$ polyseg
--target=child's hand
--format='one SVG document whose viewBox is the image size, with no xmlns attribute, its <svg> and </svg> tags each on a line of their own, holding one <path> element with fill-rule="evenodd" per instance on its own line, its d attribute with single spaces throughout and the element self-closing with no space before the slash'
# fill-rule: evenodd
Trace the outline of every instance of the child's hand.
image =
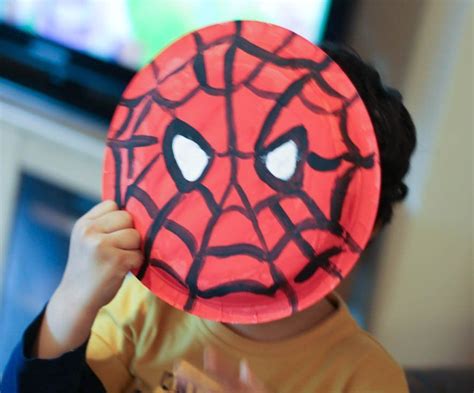
<svg viewBox="0 0 474 393">
<path fill-rule="evenodd" d="M 134 268 L 138 268 L 142 261 L 142 254 L 140 250 L 140 235 L 133 227 L 132 217 L 128 212 L 119 210 L 115 202 L 109 200 L 98 204 L 76 222 L 72 232 L 67 266 L 58 290 L 64 296 L 80 306 L 95 311 L 111 301 L 119 289 L 127 272 Z"/>
<path fill-rule="evenodd" d="M 175 364 L 174 373 L 178 380 L 178 383 L 185 391 L 189 384 L 199 391 L 207 393 L 269 393 L 269 391 L 259 379 L 252 373 L 247 362 L 243 358 L 240 362 L 238 373 L 232 366 L 226 358 L 218 354 L 217 351 L 209 347 L 204 351 L 204 373 L 185 361 L 180 361 Z"/>
<path fill-rule="evenodd" d="M 132 218 L 129 213 L 119 210 L 114 201 L 105 201 L 97 205 L 77 221 L 72 231 L 68 261 L 62 280 L 49 302 L 32 355 L 42 358 L 53 358 L 79 346 L 87 339 L 94 320 L 100 308 L 112 300 L 119 289 L 128 271 L 133 268 L 138 268 L 142 261 L 142 254 L 139 249 L 140 245 L 140 236 L 133 226 Z"/>
</svg>

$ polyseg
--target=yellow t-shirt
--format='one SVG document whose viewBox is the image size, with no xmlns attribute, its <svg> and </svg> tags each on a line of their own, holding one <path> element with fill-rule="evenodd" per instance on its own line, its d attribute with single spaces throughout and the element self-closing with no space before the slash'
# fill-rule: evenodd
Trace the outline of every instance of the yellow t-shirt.
<svg viewBox="0 0 474 393">
<path fill-rule="evenodd" d="M 201 369 L 204 346 L 211 345 L 234 362 L 237 368 L 240 358 L 246 358 L 254 374 L 267 385 L 271 392 L 279 393 L 354 392 L 360 393 L 383 392 L 403 393 L 408 391 L 403 371 L 384 349 L 368 334 L 359 328 L 350 315 L 346 305 L 337 295 L 330 295 L 329 299 L 336 305 L 336 310 L 326 319 L 309 330 L 295 337 L 276 342 L 259 342 L 243 338 L 222 324 L 202 319 L 176 309 L 159 300 L 135 278 L 130 276 L 126 280 L 114 300 L 102 309 L 94 323 L 87 349 L 87 362 L 109 392 L 175 392 L 176 382 L 172 373 L 174 361 L 184 359 Z"/>
</svg>

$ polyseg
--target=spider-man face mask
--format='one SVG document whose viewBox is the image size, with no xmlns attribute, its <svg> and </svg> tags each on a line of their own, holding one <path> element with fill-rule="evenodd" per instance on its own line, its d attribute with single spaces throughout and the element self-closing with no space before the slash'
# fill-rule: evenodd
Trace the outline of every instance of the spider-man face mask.
<svg viewBox="0 0 474 393">
<path fill-rule="evenodd" d="M 143 237 L 144 264 L 135 273 L 144 285 L 169 304 L 204 318 L 233 323 L 258 323 L 286 317 L 315 303 L 332 290 L 353 266 L 370 237 L 378 206 L 380 174 L 377 144 L 368 113 L 350 80 L 323 51 L 303 38 L 283 28 L 263 23 L 243 21 L 215 25 L 199 30 L 176 41 L 136 75 L 126 90 L 113 118 L 107 140 L 103 198 L 112 199 L 133 215 L 136 227 Z"/>
</svg>

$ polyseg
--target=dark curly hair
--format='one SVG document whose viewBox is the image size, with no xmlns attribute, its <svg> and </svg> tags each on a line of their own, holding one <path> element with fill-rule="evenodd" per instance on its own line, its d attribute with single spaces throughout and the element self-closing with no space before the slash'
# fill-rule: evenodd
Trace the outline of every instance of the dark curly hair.
<svg viewBox="0 0 474 393">
<path fill-rule="evenodd" d="M 394 204 L 403 200 L 407 196 L 408 188 L 403 180 L 410 167 L 410 158 L 416 146 L 416 129 L 409 113 L 403 104 L 401 95 L 399 91 L 383 84 L 379 73 L 371 66 L 363 61 L 359 55 L 351 48 L 336 43 L 323 43 L 320 47 L 336 62 L 351 80 L 365 104 L 374 127 L 380 153 L 382 181 L 380 201 L 377 216 L 377 225 L 384 225 L 392 219 Z"/>
</svg>

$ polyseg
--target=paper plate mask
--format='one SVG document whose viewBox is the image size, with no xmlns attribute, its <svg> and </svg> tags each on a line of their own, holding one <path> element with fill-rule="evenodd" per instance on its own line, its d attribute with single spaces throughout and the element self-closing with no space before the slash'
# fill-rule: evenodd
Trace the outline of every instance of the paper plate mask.
<svg viewBox="0 0 474 393">
<path fill-rule="evenodd" d="M 346 75 L 321 49 L 294 33 L 278 26 L 257 22 L 244 21 L 214 25 L 185 36 L 167 48 L 133 78 L 116 109 L 108 134 L 103 185 L 103 198 L 112 199 L 133 215 L 136 227 L 142 236 L 145 262 L 135 273 L 144 285 L 169 304 L 204 318 L 233 323 L 258 323 L 286 317 L 315 303 L 332 290 L 354 265 L 370 236 L 377 211 L 380 185 L 380 172 L 377 145 L 370 119 L 361 99 Z"/>
</svg>

